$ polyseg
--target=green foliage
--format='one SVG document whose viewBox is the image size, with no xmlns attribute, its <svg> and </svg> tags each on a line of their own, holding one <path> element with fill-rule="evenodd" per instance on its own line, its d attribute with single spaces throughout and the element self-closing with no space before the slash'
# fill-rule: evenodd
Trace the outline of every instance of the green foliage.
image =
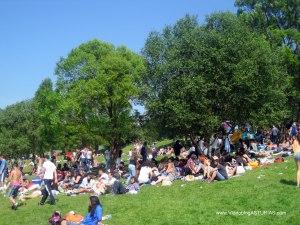
<svg viewBox="0 0 300 225">
<path fill-rule="evenodd" d="M 160 33 L 151 33 L 146 42 L 143 52 L 148 64 L 148 72 L 144 77 L 145 82 L 148 86 L 147 105 L 151 119 L 157 121 L 157 125 L 172 136 L 180 135 L 193 137 L 200 134 L 207 134 L 216 128 L 221 121 L 230 120 L 239 123 L 249 122 L 261 126 L 267 126 L 273 123 L 279 123 L 288 116 L 290 112 L 287 103 L 287 96 L 293 91 L 290 78 L 282 61 L 282 52 L 272 48 L 266 39 L 261 35 L 252 31 L 235 15 L 228 13 L 218 13 L 210 16 L 204 26 L 199 25 L 195 17 L 187 16 L 179 21 L 172 27 L 168 26 Z"/>
<path fill-rule="evenodd" d="M 35 118 L 37 114 L 33 105 L 33 101 L 24 101 L 10 106 L 5 109 L 0 111 L 0 153 L 9 157 L 18 157 L 25 156 L 31 153 L 39 152 L 38 144 L 38 140 L 37 125 Z"/>
<path fill-rule="evenodd" d="M 293 78 L 297 92 L 294 92 L 290 97 L 290 106 L 293 110 L 295 117 L 300 118 L 300 78 L 299 74 L 300 70 L 300 50 L 299 46 L 300 42 L 300 1 L 296 0 L 260 0 L 256 1 L 250 0 L 236 0 L 235 4 L 238 8 L 238 14 L 254 31 L 266 35 L 271 44 L 280 48 L 284 48 L 285 54 L 282 55 L 289 73 Z M 289 48 L 290 52 L 285 47 Z"/>
<path fill-rule="evenodd" d="M 65 133 L 70 136 L 76 137 L 70 139 L 73 141 L 79 138 L 76 143 L 87 144 L 91 144 L 108 143 L 112 150 L 114 157 L 126 141 L 134 127 L 134 121 L 131 112 L 131 102 L 135 100 L 139 93 L 138 79 L 144 71 L 144 62 L 141 57 L 124 47 L 115 48 L 114 46 L 97 40 L 94 40 L 81 45 L 77 48 L 73 49 L 66 59 L 61 59 L 57 66 L 56 73 L 58 77 L 58 89 L 64 99 L 63 103 L 64 117 L 67 125 Z"/>
<path fill-rule="evenodd" d="M 0 152 L 10 156 L 26 155 L 30 153 L 41 153 L 55 149 L 70 149 L 91 145 L 96 148 L 100 145 L 109 146 L 114 159 L 121 148 L 132 140 L 137 139 L 153 141 L 165 138 L 188 137 L 194 142 L 196 135 L 210 135 L 223 120 L 230 120 L 239 124 L 249 122 L 256 126 L 266 127 L 288 121 L 300 114 L 300 60 L 299 42 L 300 38 L 299 1 L 267 0 L 252 1 L 248 0 L 237 0 L 238 16 L 228 13 L 217 13 L 209 16 L 203 26 L 199 24 L 196 17 L 188 16 L 180 20 L 173 26 L 166 26 L 163 31 L 150 33 L 142 52 L 142 56 L 134 53 L 125 47 L 116 47 L 110 44 L 96 40 L 89 41 L 72 50 L 67 57 L 59 60 L 56 69 L 57 81 L 54 85 L 50 79 L 44 80 L 32 100 L 21 102 L 0 111 Z M 145 104 L 147 111 L 142 115 L 131 108 L 134 103 Z"/>
<path fill-rule="evenodd" d="M 37 114 L 36 121 L 38 122 L 39 126 L 37 130 L 39 139 L 39 147 L 41 152 L 48 152 L 52 150 L 61 148 L 60 143 L 62 135 L 62 127 L 60 114 L 59 107 L 62 102 L 61 96 L 56 92 L 54 91 L 52 81 L 49 79 L 47 79 L 42 82 L 35 95 L 34 100 L 34 104 Z"/>
</svg>

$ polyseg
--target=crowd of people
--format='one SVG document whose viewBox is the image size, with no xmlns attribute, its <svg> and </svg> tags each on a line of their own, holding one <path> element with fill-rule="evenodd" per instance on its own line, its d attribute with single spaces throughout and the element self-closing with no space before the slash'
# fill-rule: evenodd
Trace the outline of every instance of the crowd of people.
<svg viewBox="0 0 300 225">
<path fill-rule="evenodd" d="M 56 204 L 56 195 L 63 194 L 70 196 L 74 196 L 84 193 L 88 193 L 95 197 L 105 194 L 137 194 L 143 185 L 158 185 L 169 186 L 174 181 L 180 179 L 186 181 L 198 180 L 209 183 L 217 181 L 223 181 L 235 176 L 243 174 L 246 170 L 250 170 L 269 163 L 284 161 L 284 157 L 294 154 L 297 166 L 297 186 L 300 187 L 300 137 L 299 126 L 294 122 L 287 132 L 282 132 L 275 125 L 268 131 L 258 130 L 254 133 L 249 123 L 242 127 L 232 126 L 228 120 L 221 125 L 221 129 L 209 139 L 199 137 L 195 142 L 183 143 L 178 140 L 171 146 L 157 148 L 154 143 L 150 148 L 145 142 L 136 141 L 128 154 L 120 153 L 117 160 L 113 160 L 107 150 L 102 155 L 106 163 L 98 162 L 100 155 L 89 146 L 79 150 L 70 151 L 63 153 L 54 152 L 42 157 L 34 156 L 28 164 L 32 167 L 31 176 L 23 173 L 24 160 L 8 160 L 0 156 L 0 188 L 12 202 L 12 209 L 17 209 L 20 203 L 32 198 L 41 197 L 39 204 L 43 206 L 48 198 L 50 204 Z M 87 222 L 82 224 L 93 224 Z"/>
</svg>

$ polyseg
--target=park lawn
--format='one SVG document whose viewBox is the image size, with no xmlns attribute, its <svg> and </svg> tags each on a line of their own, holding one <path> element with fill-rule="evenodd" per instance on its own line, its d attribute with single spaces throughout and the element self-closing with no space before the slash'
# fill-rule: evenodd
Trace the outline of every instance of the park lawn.
<svg viewBox="0 0 300 225">
<path fill-rule="evenodd" d="M 104 224 L 127 225 L 143 224 L 147 225 L 190 224 L 241 224 L 270 224 L 274 225 L 279 224 L 300 224 L 300 189 L 295 188 L 295 166 L 292 158 L 286 159 L 288 161 L 281 164 L 274 164 L 266 168 L 261 168 L 251 171 L 240 177 L 233 178 L 228 181 L 209 184 L 198 181 L 190 182 L 177 181 L 170 187 L 158 187 L 152 186 L 142 187 L 141 193 L 134 196 L 128 195 L 116 196 L 108 195 L 100 198 L 104 208 L 104 214 L 111 214 L 113 219 Z M 55 209 L 64 213 L 73 210 L 82 214 L 86 213 L 88 202 L 88 195 L 81 195 L 76 197 L 59 196 L 59 200 L 56 206 L 46 205 L 42 207 L 37 205 L 38 199 L 28 201 L 26 205 L 21 207 L 16 211 L 11 210 L 7 199 L 0 197 L 0 225 L 39 225 L 47 224 L 47 220 Z M 259 216 L 235 215 L 216 215 L 221 211 L 266 211 L 285 212 L 285 215 L 263 215 Z"/>
</svg>

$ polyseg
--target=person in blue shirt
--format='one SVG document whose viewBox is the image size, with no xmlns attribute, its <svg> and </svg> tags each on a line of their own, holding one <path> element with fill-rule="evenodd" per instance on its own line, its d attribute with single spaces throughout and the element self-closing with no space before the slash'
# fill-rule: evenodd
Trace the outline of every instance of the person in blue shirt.
<svg viewBox="0 0 300 225">
<path fill-rule="evenodd" d="M 0 187 L 2 187 L 4 182 L 5 176 L 6 178 L 7 166 L 7 162 L 3 156 L 0 156 L 0 164 L 1 162 L 0 167 Z"/>
<path fill-rule="evenodd" d="M 102 212 L 103 214 L 102 206 L 97 196 L 91 196 L 90 199 L 90 203 L 88 209 L 88 213 L 85 217 L 81 222 L 80 224 L 72 222 L 66 221 L 65 220 L 60 224 L 65 225 L 97 225 L 101 224 L 102 218 Z"/>
<path fill-rule="evenodd" d="M 90 199 L 90 204 L 88 208 L 88 214 L 87 214 L 82 222 L 83 225 L 98 225 L 98 223 L 100 223 L 102 219 L 102 212 L 103 214 L 102 206 L 100 203 L 99 198 L 96 196 L 91 196 Z"/>
</svg>

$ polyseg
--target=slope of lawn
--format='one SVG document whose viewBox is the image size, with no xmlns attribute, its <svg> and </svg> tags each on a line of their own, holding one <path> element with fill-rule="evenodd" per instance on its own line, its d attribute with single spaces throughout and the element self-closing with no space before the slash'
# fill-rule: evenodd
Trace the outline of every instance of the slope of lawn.
<svg viewBox="0 0 300 225">
<path fill-rule="evenodd" d="M 151 186 L 143 187 L 141 193 L 135 196 L 128 195 L 116 196 L 108 195 L 100 198 L 104 208 L 104 214 L 112 214 L 112 220 L 104 222 L 105 224 L 126 225 L 145 224 L 149 225 L 188 224 L 264 224 L 300 224 L 300 189 L 296 189 L 294 180 L 296 171 L 293 159 L 289 157 L 288 161 L 281 164 L 274 164 L 268 167 L 249 171 L 244 176 L 233 178 L 224 182 L 216 182 L 209 184 L 199 181 L 189 182 L 177 181 L 170 187 L 160 187 Z M 59 200 L 56 206 L 45 205 L 41 207 L 37 205 L 38 199 L 30 200 L 16 211 L 12 211 L 9 207 L 8 200 L 1 196 L 0 199 L 0 225 L 38 225 L 47 224 L 47 220 L 54 210 L 59 210 L 63 213 L 73 210 L 82 214 L 86 213 L 88 202 L 88 195 L 81 195 L 76 197 L 59 196 Z M 270 211 L 268 215 L 218 215 L 218 212 L 226 211 L 235 211 L 242 213 L 256 211 Z M 274 215 L 277 211 L 281 215 Z"/>
</svg>

